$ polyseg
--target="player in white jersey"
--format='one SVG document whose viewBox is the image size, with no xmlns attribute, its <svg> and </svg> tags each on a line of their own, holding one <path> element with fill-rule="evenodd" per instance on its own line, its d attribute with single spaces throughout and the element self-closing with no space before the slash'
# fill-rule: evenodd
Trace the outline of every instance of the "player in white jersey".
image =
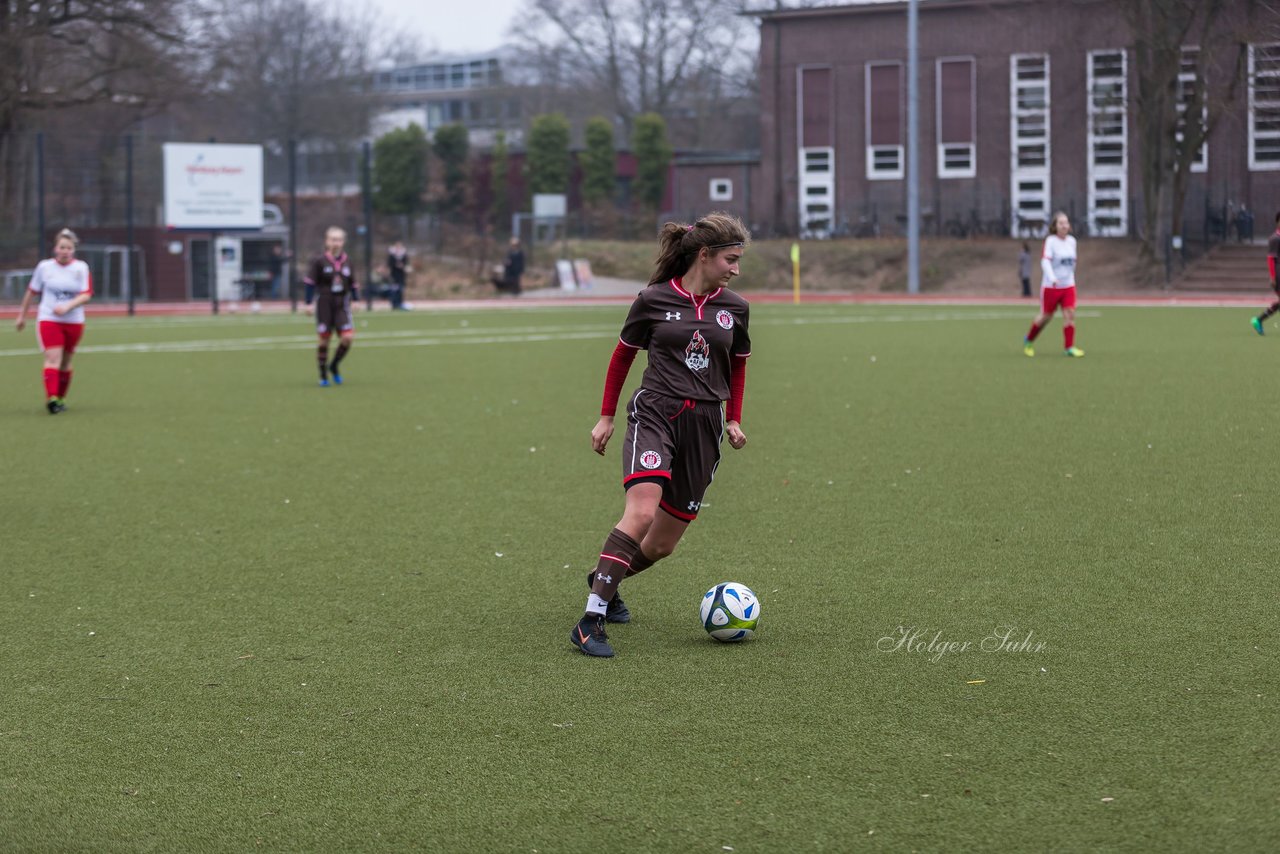
<svg viewBox="0 0 1280 854">
<path fill-rule="evenodd" d="M 20 332 L 25 326 L 27 312 L 33 297 L 40 297 L 37 315 L 39 340 L 43 355 L 44 366 L 43 375 L 49 414 L 56 414 L 65 410 L 65 399 L 71 380 L 71 364 L 73 355 L 84 329 L 84 305 L 92 298 L 92 279 L 88 265 L 74 257 L 78 239 L 70 229 L 62 229 L 56 238 L 53 258 L 43 260 L 37 266 L 22 301 L 15 326 Z"/>
<path fill-rule="evenodd" d="M 1035 356 L 1033 342 L 1050 320 L 1058 306 L 1062 307 L 1064 327 L 1064 353 L 1070 357 L 1083 357 L 1084 351 L 1074 345 L 1076 296 L 1075 272 L 1077 257 L 1076 238 L 1070 234 L 1071 226 L 1066 213 L 1059 211 L 1054 214 L 1049 235 L 1045 241 L 1041 262 L 1042 275 L 1041 292 L 1041 308 L 1024 340 L 1024 354 L 1029 357 Z"/>
</svg>

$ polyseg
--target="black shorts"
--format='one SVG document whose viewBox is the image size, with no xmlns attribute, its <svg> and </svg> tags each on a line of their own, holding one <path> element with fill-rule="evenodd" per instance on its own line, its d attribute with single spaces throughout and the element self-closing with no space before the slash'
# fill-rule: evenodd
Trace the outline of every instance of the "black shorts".
<svg viewBox="0 0 1280 854">
<path fill-rule="evenodd" d="M 721 404 L 717 402 L 681 400 L 642 388 L 632 396 L 627 408 L 627 429 L 623 447 L 623 485 L 627 487 L 646 480 L 662 482 L 663 492 L 660 507 L 672 516 L 687 522 L 696 518 L 706 490 L 711 483 L 720 459 L 720 447 L 724 434 L 724 418 Z"/>
<path fill-rule="evenodd" d="M 354 328 L 350 306 L 350 295 L 340 295 L 320 294 L 317 299 L 315 316 L 317 332 L 322 335 L 330 334 L 335 331 L 342 332 L 350 331 Z"/>
</svg>

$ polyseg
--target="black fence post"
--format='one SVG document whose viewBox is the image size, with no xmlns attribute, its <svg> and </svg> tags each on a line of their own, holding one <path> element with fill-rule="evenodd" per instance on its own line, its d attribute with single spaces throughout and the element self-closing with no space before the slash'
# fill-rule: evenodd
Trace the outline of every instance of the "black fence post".
<svg viewBox="0 0 1280 854">
<path fill-rule="evenodd" d="M 43 258 L 45 252 L 44 243 L 46 227 L 45 190 L 45 168 L 44 145 L 45 136 L 43 132 L 38 132 L 36 136 L 37 203 L 37 233 L 36 237 L 37 259 Z"/>
<path fill-rule="evenodd" d="M 364 284 L 366 291 L 367 310 L 372 310 L 374 298 L 374 285 L 372 275 L 373 232 L 372 195 L 372 180 L 371 176 L 372 154 L 371 143 L 366 141 L 362 143 L 362 173 L 363 195 L 364 229 Z"/>
<path fill-rule="evenodd" d="M 298 302 L 296 268 L 296 256 L 298 244 L 297 172 L 297 141 L 291 138 L 288 143 L 289 216 L 290 244 L 286 259 L 288 267 L 288 282 L 291 311 L 296 314 L 298 308 Z"/>
<path fill-rule="evenodd" d="M 133 257 L 132 253 L 134 240 L 134 158 L 133 135 L 125 135 L 126 165 L 126 238 L 125 267 L 125 284 L 127 291 L 128 308 L 127 312 L 130 317 L 135 314 L 134 271 Z"/>
</svg>

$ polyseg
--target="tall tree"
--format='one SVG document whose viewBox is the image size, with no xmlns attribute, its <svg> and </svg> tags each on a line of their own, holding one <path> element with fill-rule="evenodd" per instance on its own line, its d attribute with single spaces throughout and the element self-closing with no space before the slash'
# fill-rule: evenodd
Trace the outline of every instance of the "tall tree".
<svg viewBox="0 0 1280 854">
<path fill-rule="evenodd" d="M 570 128 L 566 118 L 559 114 L 544 114 L 533 118 L 528 135 L 526 167 L 528 171 L 530 191 L 534 193 L 567 193 L 570 174 L 569 144 L 570 140 Z"/>
<path fill-rule="evenodd" d="M 180 55 L 188 25 L 188 3 L 183 0 L 81 0 L 57 2 L 34 0 L 5 0 L 0 8 L 0 134 L 14 129 L 21 114 L 108 102 L 134 108 L 172 96 L 183 79 Z"/>
<path fill-rule="evenodd" d="M 635 181 L 635 195 L 642 204 L 654 210 L 662 204 L 672 153 L 672 149 L 666 138 L 666 123 L 659 114 L 647 113 L 636 118 L 633 136 L 633 150 L 637 160 L 637 175 Z"/>
<path fill-rule="evenodd" d="M 583 200 L 589 205 L 599 205 L 613 200 L 616 187 L 616 157 L 612 122 L 602 117 L 594 117 L 588 121 L 585 127 L 585 149 L 581 158 Z"/>
<path fill-rule="evenodd" d="M 1172 235 L 1181 235 L 1185 201 L 1193 162 L 1223 115 L 1233 106 L 1243 77 L 1245 26 L 1250 14 L 1261 6 L 1260 0 L 1124 0 L 1122 7 L 1133 41 L 1138 167 L 1142 179 L 1143 219 L 1140 234 L 1143 261 L 1153 270 L 1166 256 Z M 1208 97 L 1210 81 L 1216 76 L 1213 98 Z"/>
<path fill-rule="evenodd" d="M 439 201 L 439 209 L 442 214 L 455 218 L 461 214 L 466 204 L 468 182 L 466 166 L 469 150 L 468 132 L 463 124 L 450 124 L 437 129 L 431 146 L 441 164 L 444 189 Z"/>
<path fill-rule="evenodd" d="M 491 221 L 495 228 L 500 231 L 508 226 L 511 213 L 511 191 L 508 178 L 510 167 L 509 151 L 506 135 L 503 131 L 498 131 L 490 155 L 490 177 Z"/>
<path fill-rule="evenodd" d="M 281 144 L 291 139 L 313 139 L 346 142 L 355 140 L 367 131 L 370 105 L 363 92 L 371 65 L 373 23 L 367 14 L 327 5 L 319 0 L 207 0 L 211 8 L 202 37 L 208 49 L 208 76 L 212 90 L 234 104 L 248 138 Z"/>
<path fill-rule="evenodd" d="M 403 215 L 406 219 L 406 234 L 412 236 L 414 217 L 421 209 L 428 178 L 427 161 L 429 145 L 424 131 L 418 124 L 411 124 L 407 127 L 391 131 L 376 139 L 373 148 L 373 208 L 380 213 Z"/>
<path fill-rule="evenodd" d="M 577 103 L 594 99 L 628 132 L 636 115 L 653 111 L 673 119 L 677 108 L 703 106 L 702 99 L 712 93 L 720 104 L 750 90 L 755 70 L 755 56 L 750 44 L 756 31 L 741 13 L 742 0 L 702 0 L 694 4 L 677 0 L 529 0 L 515 26 L 525 36 L 524 58 L 545 82 L 551 81 Z"/>
</svg>

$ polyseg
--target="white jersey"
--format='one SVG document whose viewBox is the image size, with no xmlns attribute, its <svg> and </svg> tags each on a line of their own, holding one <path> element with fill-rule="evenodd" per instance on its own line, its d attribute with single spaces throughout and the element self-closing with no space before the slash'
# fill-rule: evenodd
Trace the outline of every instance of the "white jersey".
<svg viewBox="0 0 1280 854">
<path fill-rule="evenodd" d="M 60 317 L 53 312 L 55 306 L 68 302 L 85 293 L 92 295 L 92 281 L 89 267 L 84 261 L 76 259 L 65 265 L 51 258 L 41 261 L 37 266 L 29 284 L 29 290 L 41 296 L 36 320 L 66 323 L 84 323 L 85 313 L 83 306 L 79 306 Z"/>
<path fill-rule="evenodd" d="M 1063 239 L 1055 235 L 1051 235 L 1046 238 L 1041 262 L 1042 274 L 1042 288 L 1066 288 L 1075 286 L 1075 270 L 1077 258 L 1077 246 L 1075 236 L 1069 235 Z"/>
</svg>

